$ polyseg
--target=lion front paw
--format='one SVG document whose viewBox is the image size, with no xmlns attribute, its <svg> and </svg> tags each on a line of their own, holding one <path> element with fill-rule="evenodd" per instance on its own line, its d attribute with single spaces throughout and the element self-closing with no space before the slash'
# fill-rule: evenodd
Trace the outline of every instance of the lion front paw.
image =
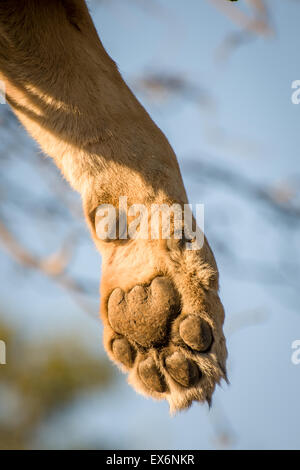
<svg viewBox="0 0 300 470">
<path fill-rule="evenodd" d="M 155 276 L 150 283 L 137 285 L 127 291 L 119 287 L 112 290 L 107 301 L 106 345 L 110 356 L 124 371 L 129 372 L 129 381 L 137 391 L 155 398 L 168 400 L 171 410 L 174 411 L 189 407 L 194 400 L 210 402 L 216 384 L 222 378 L 226 378 L 225 366 L 226 350 L 222 329 L 222 315 L 211 316 L 207 311 L 207 304 L 201 303 L 198 310 L 190 313 L 185 311 L 181 296 L 172 279 L 166 276 Z"/>
</svg>

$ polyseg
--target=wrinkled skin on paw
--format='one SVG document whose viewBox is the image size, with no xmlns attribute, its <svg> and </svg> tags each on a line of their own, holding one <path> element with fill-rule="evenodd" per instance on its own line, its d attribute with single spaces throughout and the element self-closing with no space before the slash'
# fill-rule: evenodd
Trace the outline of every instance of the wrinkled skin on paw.
<svg viewBox="0 0 300 470">
<path fill-rule="evenodd" d="M 165 399 L 169 402 L 171 413 L 189 407 L 193 401 L 206 401 L 210 404 L 215 387 L 223 377 L 226 381 L 226 361 L 227 353 L 222 328 L 224 317 L 224 311 L 218 295 L 218 285 L 217 272 L 213 256 L 206 241 L 202 250 L 192 251 L 174 245 L 171 249 L 166 245 L 147 241 L 137 240 L 126 245 L 110 245 L 110 252 L 104 259 L 102 290 L 102 316 L 104 323 L 104 344 L 110 357 L 128 376 L 129 383 L 140 393 L 158 399 Z"/>
<path fill-rule="evenodd" d="M 179 308 L 179 297 L 171 281 L 164 277 L 157 277 L 151 282 L 150 287 L 137 285 L 126 294 L 122 289 L 118 288 L 111 293 L 108 303 L 108 316 L 109 322 L 115 332 L 121 334 L 131 340 L 144 347 L 150 347 L 155 345 L 159 345 L 165 342 L 170 321 L 178 312 Z"/>
</svg>

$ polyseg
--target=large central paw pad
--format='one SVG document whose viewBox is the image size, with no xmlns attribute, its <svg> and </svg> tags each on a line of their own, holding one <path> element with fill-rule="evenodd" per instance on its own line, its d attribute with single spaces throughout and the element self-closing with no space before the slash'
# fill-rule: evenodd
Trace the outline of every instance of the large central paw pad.
<svg viewBox="0 0 300 470">
<path fill-rule="evenodd" d="M 111 326 L 115 332 L 120 334 L 132 341 L 145 348 L 165 343 L 166 342 L 170 321 L 180 313 L 180 303 L 178 293 L 170 280 L 164 277 L 156 277 L 149 286 L 136 285 L 133 289 L 126 293 L 120 288 L 115 289 L 110 296 L 108 303 L 108 319 Z M 128 357 L 125 361 L 129 361 L 129 353 L 125 352 Z"/>
</svg>

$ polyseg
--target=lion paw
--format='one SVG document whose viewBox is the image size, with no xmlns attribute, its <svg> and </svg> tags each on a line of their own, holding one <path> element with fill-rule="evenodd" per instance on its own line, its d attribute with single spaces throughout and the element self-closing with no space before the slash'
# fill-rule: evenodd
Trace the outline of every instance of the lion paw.
<svg viewBox="0 0 300 470">
<path fill-rule="evenodd" d="M 189 407 L 194 400 L 210 402 L 215 386 L 222 378 L 226 378 L 225 366 L 226 352 L 225 340 L 222 333 L 223 313 L 222 306 L 216 293 L 205 293 L 206 301 L 203 301 L 203 290 L 201 298 L 201 308 L 190 313 L 184 311 L 183 298 L 171 277 L 161 275 L 155 277 L 146 284 L 136 285 L 127 291 L 119 287 L 114 288 L 107 297 L 106 310 L 106 347 L 110 356 L 120 367 L 123 371 L 129 372 L 129 381 L 137 391 L 145 395 L 149 395 L 157 399 L 167 399 L 172 412 Z M 210 314 L 209 307 L 220 309 L 215 316 Z"/>
</svg>

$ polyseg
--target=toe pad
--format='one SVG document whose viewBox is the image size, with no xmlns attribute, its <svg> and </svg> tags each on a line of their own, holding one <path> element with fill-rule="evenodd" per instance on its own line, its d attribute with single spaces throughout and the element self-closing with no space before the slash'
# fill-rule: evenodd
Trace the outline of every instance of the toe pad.
<svg viewBox="0 0 300 470">
<path fill-rule="evenodd" d="M 113 341 L 112 346 L 112 351 L 117 361 L 121 363 L 125 366 L 129 368 L 132 366 L 134 359 L 134 353 L 128 341 L 124 338 L 118 338 Z"/>
<path fill-rule="evenodd" d="M 179 329 L 179 332 L 181 337 L 186 344 L 191 348 L 199 352 L 207 351 L 210 347 L 212 343 L 213 338 L 210 326 L 206 321 L 199 317 L 190 315 L 181 322 Z"/>
<path fill-rule="evenodd" d="M 167 389 L 165 382 L 156 365 L 152 357 L 148 357 L 147 359 L 140 363 L 138 368 L 140 377 L 142 381 L 146 387 L 153 391 L 161 393 L 165 392 Z"/>
<path fill-rule="evenodd" d="M 199 380 L 201 376 L 201 372 L 195 363 L 185 358 L 184 355 L 179 352 L 174 352 L 171 356 L 167 357 L 165 362 L 166 368 L 169 374 L 176 382 L 185 387 L 189 387 L 195 385 Z"/>
</svg>

